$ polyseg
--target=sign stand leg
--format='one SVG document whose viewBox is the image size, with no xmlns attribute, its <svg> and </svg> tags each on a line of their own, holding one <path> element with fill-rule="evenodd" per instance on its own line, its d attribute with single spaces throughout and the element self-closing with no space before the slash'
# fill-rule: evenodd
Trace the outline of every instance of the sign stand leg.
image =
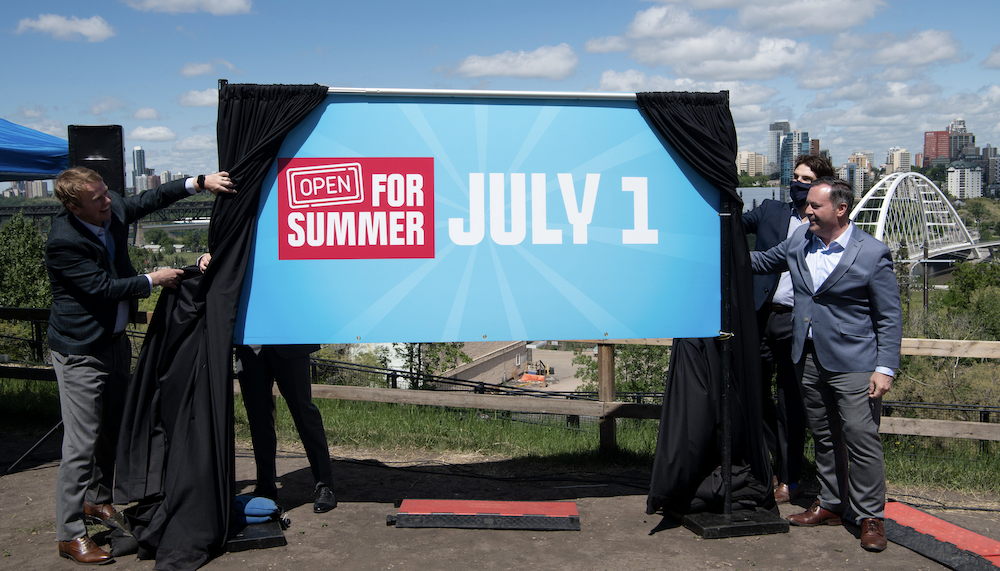
<svg viewBox="0 0 1000 571">
<path fill-rule="evenodd" d="M 731 389 L 730 385 L 732 356 L 731 312 L 732 308 L 731 260 L 732 234 L 730 225 L 734 204 L 724 192 L 721 203 L 721 240 L 722 308 L 721 354 L 723 429 L 723 443 L 721 464 L 724 492 L 724 506 L 722 514 L 704 512 L 685 515 L 682 522 L 685 527 L 706 539 L 778 533 L 788 533 L 790 523 L 767 510 L 761 509 L 732 511 L 732 458 Z"/>
</svg>

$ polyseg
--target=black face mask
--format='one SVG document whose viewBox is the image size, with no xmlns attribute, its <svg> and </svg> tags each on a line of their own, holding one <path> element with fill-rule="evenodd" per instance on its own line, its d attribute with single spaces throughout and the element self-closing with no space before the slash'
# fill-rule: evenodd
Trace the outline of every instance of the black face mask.
<svg viewBox="0 0 1000 571">
<path fill-rule="evenodd" d="M 808 183 L 803 183 L 797 180 L 793 180 L 790 184 L 790 193 L 793 204 L 794 203 L 798 209 L 806 202 L 809 191 L 812 185 Z"/>
</svg>

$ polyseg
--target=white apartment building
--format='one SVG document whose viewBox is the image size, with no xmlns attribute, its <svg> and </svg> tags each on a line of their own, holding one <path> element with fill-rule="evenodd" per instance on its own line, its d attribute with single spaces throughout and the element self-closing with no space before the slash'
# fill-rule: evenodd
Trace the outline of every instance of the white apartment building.
<svg viewBox="0 0 1000 571">
<path fill-rule="evenodd" d="M 972 198 L 977 198 L 982 196 L 982 169 L 979 165 L 957 161 L 948 166 L 947 172 L 947 180 L 946 189 L 949 194 L 959 199 L 966 200 Z"/>
</svg>

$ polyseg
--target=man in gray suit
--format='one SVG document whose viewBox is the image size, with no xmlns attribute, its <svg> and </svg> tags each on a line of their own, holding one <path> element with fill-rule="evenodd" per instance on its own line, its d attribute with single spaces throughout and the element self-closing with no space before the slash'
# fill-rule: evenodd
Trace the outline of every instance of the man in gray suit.
<svg viewBox="0 0 1000 571">
<path fill-rule="evenodd" d="M 805 512 L 787 517 L 791 524 L 803 526 L 839 525 L 848 508 L 861 527 L 861 547 L 871 551 L 883 551 L 887 546 L 884 528 L 885 482 L 883 452 L 878 430 L 882 397 L 890 388 L 899 362 L 902 329 L 901 306 L 889 248 L 852 224 L 849 215 L 855 198 L 850 183 L 829 177 L 818 179 L 810 189 L 805 210 L 810 224 L 799 228 L 786 241 L 765 252 L 751 252 L 754 273 L 790 272 L 794 293 L 792 355 L 803 389 L 810 428 L 813 432 L 821 491 L 816 502 Z"/>
<path fill-rule="evenodd" d="M 65 208 L 54 216 L 46 245 L 45 260 L 53 296 L 47 336 L 58 384 L 64 432 L 56 495 L 56 535 L 59 555 L 87 565 L 113 562 L 112 556 L 93 542 L 87 533 L 85 520 L 112 521 L 116 510 L 111 506 L 115 453 L 131 365 L 131 348 L 124 331 L 137 306 L 136 299 L 149 296 L 154 286 L 176 288 L 184 272 L 168 267 L 139 277 L 130 262 L 127 243 L 128 225 L 148 214 L 200 191 L 235 193 L 227 172 L 167 183 L 138 195 L 122 197 L 109 191 L 100 174 L 79 165 L 61 172 L 54 183 L 55 194 Z"/>
</svg>

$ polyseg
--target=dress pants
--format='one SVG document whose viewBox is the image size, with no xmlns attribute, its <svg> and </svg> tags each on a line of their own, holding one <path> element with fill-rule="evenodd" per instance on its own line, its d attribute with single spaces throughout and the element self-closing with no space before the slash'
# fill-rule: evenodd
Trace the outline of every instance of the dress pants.
<svg viewBox="0 0 1000 571">
<path fill-rule="evenodd" d="M 801 481 L 807 422 L 800 382 L 791 358 L 792 330 L 792 312 L 774 313 L 766 306 L 757 312 L 760 326 L 764 429 L 765 441 L 777 467 L 776 474 L 780 482 L 792 484 Z M 770 379 L 775 373 L 777 404 L 772 400 Z"/>
<path fill-rule="evenodd" d="M 312 401 L 308 354 L 290 358 L 282 358 L 273 347 L 264 345 L 257 354 L 249 346 L 236 346 L 236 368 L 250 427 L 257 470 L 257 490 L 276 490 L 276 465 L 275 404 L 272 394 L 272 388 L 275 381 L 285 400 L 305 449 L 316 485 L 332 486 L 333 481 L 331 460 L 321 414 Z"/>
<path fill-rule="evenodd" d="M 883 518 L 886 492 L 882 443 L 878 432 L 882 398 L 872 399 L 868 396 L 871 372 L 837 373 L 824 370 L 817 358 L 811 342 L 807 341 L 802 359 L 796 366 L 802 381 L 807 412 L 816 450 L 816 461 L 821 490 L 818 498 L 822 508 L 835 512 L 853 515 L 859 522 L 861 518 Z"/>
<path fill-rule="evenodd" d="M 84 519 L 84 501 L 99 504 L 112 502 L 116 448 L 129 380 L 131 350 L 128 338 L 123 335 L 97 355 L 67 355 L 51 350 L 51 357 L 59 386 L 61 414 L 64 425 L 61 460 L 57 477 L 56 506 L 56 532 L 58 541 L 69 541 L 87 534 Z"/>
</svg>

